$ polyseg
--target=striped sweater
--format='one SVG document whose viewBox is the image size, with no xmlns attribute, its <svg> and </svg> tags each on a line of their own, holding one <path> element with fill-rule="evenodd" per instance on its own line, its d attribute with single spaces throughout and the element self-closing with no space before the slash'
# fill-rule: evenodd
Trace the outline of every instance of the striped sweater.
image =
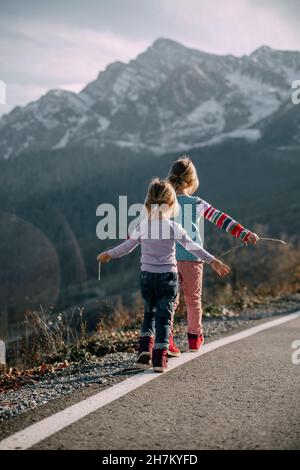
<svg viewBox="0 0 300 470">
<path fill-rule="evenodd" d="M 215 208 L 207 202 L 197 197 L 182 194 L 177 196 L 178 201 L 180 208 L 180 214 L 176 221 L 181 223 L 191 239 L 202 246 L 203 246 L 199 231 L 199 226 L 200 218 L 203 217 L 213 223 L 219 228 L 246 242 L 252 232 L 244 227 L 225 213 Z M 196 256 L 189 252 L 182 246 L 177 243 L 176 248 L 176 259 L 179 261 L 193 261 L 197 260 Z"/>
<path fill-rule="evenodd" d="M 219 228 L 231 233 L 235 237 L 246 242 L 252 232 L 244 228 L 241 224 L 237 222 L 228 215 L 210 205 L 206 203 L 208 207 L 204 210 L 204 218 L 215 224 Z"/>
</svg>

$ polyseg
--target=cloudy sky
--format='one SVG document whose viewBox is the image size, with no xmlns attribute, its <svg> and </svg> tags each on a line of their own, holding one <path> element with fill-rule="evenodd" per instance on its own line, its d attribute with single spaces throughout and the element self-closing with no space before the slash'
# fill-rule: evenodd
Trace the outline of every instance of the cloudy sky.
<svg viewBox="0 0 300 470">
<path fill-rule="evenodd" d="M 166 37 L 179 41 L 185 45 L 211 52 L 222 54 L 231 53 L 235 55 L 247 54 L 263 44 L 280 49 L 300 49 L 300 0 L 84 0 L 25 0 L 0 0 L 0 79 L 6 83 L 7 105 L 0 105 L 0 114 L 9 110 L 14 106 L 24 104 L 37 98 L 52 88 L 62 88 L 78 91 L 91 80 L 112 61 L 119 60 L 127 62 L 141 52 L 159 37 Z"/>
</svg>

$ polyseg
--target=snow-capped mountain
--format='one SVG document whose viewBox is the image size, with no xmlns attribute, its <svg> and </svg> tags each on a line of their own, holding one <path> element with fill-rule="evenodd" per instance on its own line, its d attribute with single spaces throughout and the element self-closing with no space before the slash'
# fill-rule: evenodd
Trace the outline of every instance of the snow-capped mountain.
<svg viewBox="0 0 300 470">
<path fill-rule="evenodd" d="M 289 98 L 287 101 L 283 103 L 277 111 L 259 123 L 259 126 L 264 137 L 264 142 L 272 144 L 281 149 L 287 150 L 300 149 L 300 105 L 294 105 Z"/>
<path fill-rule="evenodd" d="M 119 62 L 111 64 L 78 94 L 62 90 L 52 90 L 38 100 L 23 107 L 17 107 L 0 120 L 0 157 L 7 159 L 31 151 L 58 149 L 79 144 L 95 147 L 110 144 L 161 153 L 179 151 L 201 145 L 207 145 L 229 138 L 259 139 L 265 127 L 260 124 L 278 111 L 289 98 L 293 81 L 300 78 L 300 51 L 277 51 L 263 45 L 248 56 L 236 57 L 231 55 L 221 56 L 194 50 L 168 39 L 158 39 L 151 47 L 127 64 Z"/>
</svg>

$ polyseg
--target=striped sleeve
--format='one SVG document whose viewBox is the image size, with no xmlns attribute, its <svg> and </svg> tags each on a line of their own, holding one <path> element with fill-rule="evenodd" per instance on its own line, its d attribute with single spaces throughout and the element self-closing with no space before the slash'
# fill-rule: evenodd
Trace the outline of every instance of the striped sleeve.
<svg viewBox="0 0 300 470">
<path fill-rule="evenodd" d="M 245 242 L 247 241 L 252 232 L 244 227 L 239 223 L 233 219 L 227 214 L 215 208 L 205 201 L 199 200 L 199 210 L 204 217 L 206 219 L 215 224 L 218 228 L 230 233 L 235 237 L 240 239 Z M 200 205 L 202 207 L 200 210 Z"/>
</svg>

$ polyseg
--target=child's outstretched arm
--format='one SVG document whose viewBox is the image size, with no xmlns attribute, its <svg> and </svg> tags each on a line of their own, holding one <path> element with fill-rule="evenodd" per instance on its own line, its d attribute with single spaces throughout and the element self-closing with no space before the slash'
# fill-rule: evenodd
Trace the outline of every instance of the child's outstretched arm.
<svg viewBox="0 0 300 470">
<path fill-rule="evenodd" d="M 247 243 L 248 242 L 256 244 L 259 239 L 258 235 L 252 232 L 244 227 L 239 223 L 233 219 L 227 214 L 215 208 L 205 201 L 199 199 L 199 203 L 198 208 L 199 214 L 203 215 L 205 219 L 206 219 L 215 224 L 218 228 L 230 233 L 235 237 Z"/>
<path fill-rule="evenodd" d="M 183 227 L 178 224 L 174 224 L 174 236 L 177 241 L 186 249 L 195 255 L 201 260 L 209 264 L 216 273 L 220 276 L 224 276 L 230 273 L 230 267 L 226 265 L 221 261 L 217 259 L 198 244 L 193 241 L 187 234 Z"/>
<path fill-rule="evenodd" d="M 97 261 L 106 262 L 110 261 L 110 259 L 119 258 L 124 256 L 133 251 L 140 243 L 140 236 L 138 231 L 134 229 L 134 231 L 129 239 L 125 241 L 113 248 L 101 253 L 97 256 Z"/>
</svg>

